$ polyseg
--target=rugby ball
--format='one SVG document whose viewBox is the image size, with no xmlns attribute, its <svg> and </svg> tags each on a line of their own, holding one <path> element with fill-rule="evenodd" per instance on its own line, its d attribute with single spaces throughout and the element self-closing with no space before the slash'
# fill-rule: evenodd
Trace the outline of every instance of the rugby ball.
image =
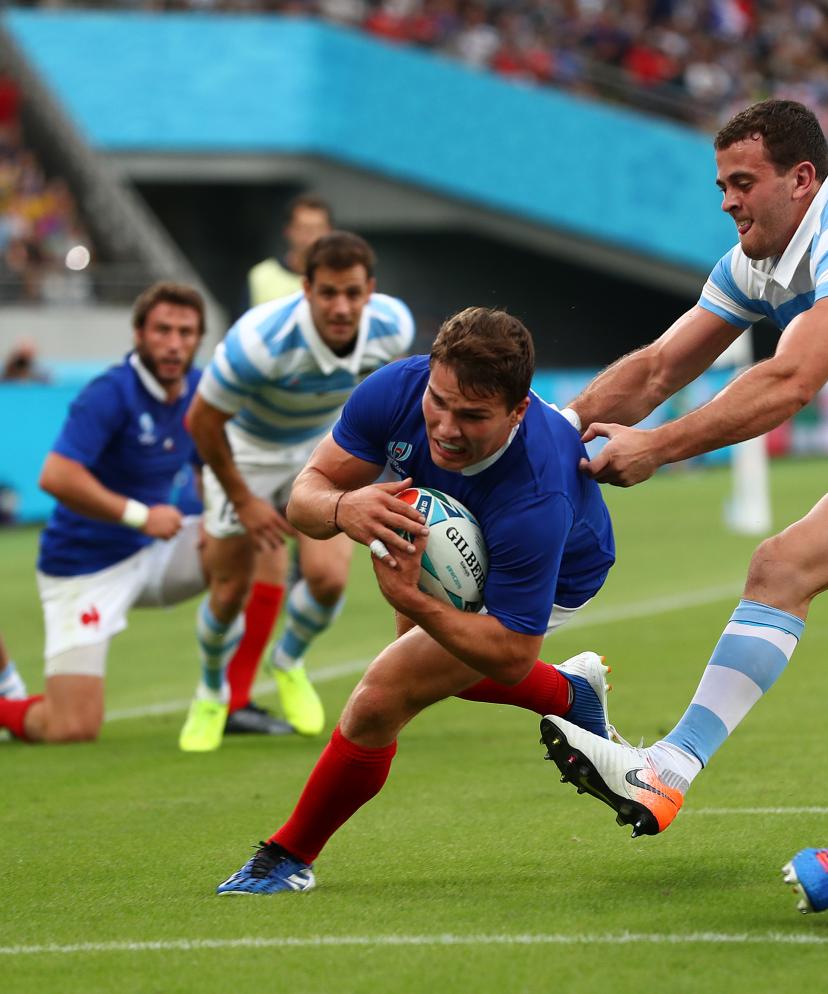
<svg viewBox="0 0 828 994">
<path fill-rule="evenodd" d="M 419 586 L 421 590 L 463 611 L 478 612 L 483 605 L 483 589 L 487 573 L 488 557 L 481 529 L 474 515 L 460 502 L 435 489 L 414 486 L 401 492 L 396 496 L 417 509 L 425 518 L 425 523 L 430 529 L 426 548 L 423 555 Z"/>
</svg>

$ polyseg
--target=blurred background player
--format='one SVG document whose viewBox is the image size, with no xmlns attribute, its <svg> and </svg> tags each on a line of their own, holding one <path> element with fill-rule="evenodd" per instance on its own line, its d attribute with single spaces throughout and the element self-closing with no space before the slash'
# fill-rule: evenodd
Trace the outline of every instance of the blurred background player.
<svg viewBox="0 0 828 994">
<path fill-rule="evenodd" d="M 582 653 L 556 668 L 536 659 L 545 634 L 572 618 L 599 591 L 614 560 L 613 529 L 598 486 L 577 471 L 584 449 L 579 436 L 559 414 L 529 390 L 534 369 L 534 344 L 522 322 L 505 312 L 470 307 L 443 323 L 430 354 L 391 364 L 367 379 L 351 396 L 331 434 L 319 445 L 292 490 L 289 518 L 305 534 L 335 542 L 346 536 L 372 548 L 378 587 L 397 613 L 398 638 L 376 658 L 356 687 L 289 820 L 257 852 L 243 868 L 218 887 L 219 892 L 272 893 L 313 887 L 312 863 L 332 834 L 385 785 L 401 729 L 423 709 L 447 697 L 514 705 L 542 714 L 546 707 L 607 735 L 605 668 L 595 653 Z M 394 495 L 414 479 L 420 485 L 440 489 L 466 505 L 479 521 L 489 554 L 483 613 L 467 613 L 420 591 L 418 583 L 427 530 L 422 515 Z M 398 481 L 374 484 L 387 461 Z"/>
<path fill-rule="evenodd" d="M 714 142 L 722 209 L 734 219 L 739 241 L 715 266 L 697 303 L 656 342 L 625 357 L 596 378 L 573 403 L 572 418 L 590 425 L 584 439 L 605 436 L 611 441 L 582 469 L 598 481 L 630 486 L 648 478 L 660 466 L 766 433 L 801 409 L 828 380 L 828 165 L 828 145 L 816 116 L 799 102 L 767 99 L 740 112 L 719 131 Z M 803 518 L 761 544 L 753 554 L 743 595 L 715 648 L 687 710 L 671 733 L 645 750 L 603 741 L 556 717 L 545 721 L 544 739 L 561 773 L 617 810 L 619 824 L 633 824 L 633 835 L 663 831 L 674 819 L 693 780 L 785 669 L 802 635 L 811 600 L 828 587 L 828 497 L 824 497 Z M 708 403 L 678 419 L 651 430 L 630 429 L 666 398 L 705 370 L 743 331 L 764 315 L 770 318 L 782 332 L 774 356 L 750 367 Z"/>
<path fill-rule="evenodd" d="M 317 195 L 306 193 L 293 198 L 287 206 L 285 224 L 282 231 L 286 248 L 283 258 L 270 257 L 258 263 L 250 269 L 247 275 L 247 306 L 252 307 L 300 291 L 303 286 L 307 253 L 311 245 L 319 238 L 331 232 L 333 228 L 332 211 L 327 202 Z"/>
<path fill-rule="evenodd" d="M 183 418 L 200 375 L 191 365 L 204 333 L 204 304 L 197 290 L 185 285 L 159 282 L 137 297 L 133 312 L 134 348 L 123 361 L 89 383 L 76 398 L 42 471 L 41 486 L 59 500 L 41 536 L 37 578 L 46 630 L 44 695 L 20 698 L 20 687 L 4 668 L 12 692 L 0 697 L 0 725 L 27 741 L 69 742 L 95 739 L 103 721 L 105 667 L 110 638 L 126 627 L 128 610 L 135 606 L 161 606 L 187 599 L 206 587 L 199 551 L 199 518 L 186 518 L 167 502 L 173 480 L 181 465 L 197 457 Z"/>
<path fill-rule="evenodd" d="M 229 712 L 225 728 L 226 733 L 283 734 L 285 725 L 251 700 L 251 687 L 261 659 L 277 620 L 285 592 L 285 571 L 264 552 L 256 556 L 252 583 L 244 611 L 244 630 L 237 649 L 227 666 L 226 677 L 230 691 Z M 247 276 L 246 298 L 250 307 L 302 292 L 308 249 L 319 238 L 332 231 L 332 211 L 327 202 L 315 194 L 307 193 L 293 198 L 287 205 L 283 230 L 286 251 L 282 260 L 270 257 L 252 267 Z M 298 573 L 298 562 L 293 565 L 293 572 Z"/>
<path fill-rule="evenodd" d="M 362 238 L 347 232 L 333 232 L 316 241 L 307 255 L 304 291 L 254 308 L 237 322 L 220 345 L 203 378 L 187 418 L 204 463 L 206 562 L 211 579 L 209 595 L 199 609 L 200 648 L 207 658 L 220 654 L 222 645 L 239 624 L 239 613 L 251 581 L 257 547 L 259 584 L 267 582 L 275 617 L 287 574 L 286 540 L 296 534 L 282 513 L 293 482 L 319 440 L 327 433 L 353 389 L 368 373 L 406 353 L 413 340 L 414 323 L 404 302 L 374 291 L 374 252 Z M 342 533 L 322 542 L 304 535 L 296 536 L 301 577 L 290 592 L 285 632 L 272 653 L 273 669 L 285 718 L 300 734 L 319 734 L 324 724 L 323 707 L 307 676 L 302 660 L 310 641 L 329 626 L 340 610 L 352 552 L 349 538 Z M 182 742 L 201 742 L 204 748 L 218 747 L 229 707 L 217 690 L 201 685 L 182 733 Z M 245 665 L 249 667 L 246 689 L 241 666 L 234 673 L 232 732 L 239 713 L 249 701 L 249 688 L 267 632 L 265 623 Z M 250 730 L 267 731 L 268 715 L 247 707 L 241 718 Z"/>
</svg>

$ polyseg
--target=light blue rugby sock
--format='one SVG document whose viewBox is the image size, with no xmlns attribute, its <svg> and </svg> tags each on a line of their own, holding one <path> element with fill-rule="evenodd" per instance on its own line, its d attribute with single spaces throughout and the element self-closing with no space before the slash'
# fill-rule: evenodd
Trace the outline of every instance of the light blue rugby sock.
<svg viewBox="0 0 828 994">
<path fill-rule="evenodd" d="M 762 696 L 768 691 L 784 670 L 804 630 L 804 622 L 790 613 L 751 600 L 741 599 L 714 650 L 689 707 L 674 729 L 664 739 L 649 750 L 655 760 L 662 745 L 665 753 L 675 752 L 669 746 L 676 747 L 697 761 L 689 767 L 695 773 L 708 763 L 711 757 Z M 686 768 L 680 772 L 690 781 Z"/>
<path fill-rule="evenodd" d="M 222 693 L 224 672 L 226 665 L 238 645 L 244 630 L 243 613 L 227 625 L 218 620 L 209 607 L 209 598 L 205 596 L 198 608 L 196 629 L 201 661 L 202 684 L 205 689 L 217 695 Z"/>
<path fill-rule="evenodd" d="M 306 581 L 302 579 L 293 587 L 287 601 L 287 618 L 284 633 L 273 651 L 273 664 L 279 668 L 287 670 L 293 668 L 305 654 L 311 641 L 328 628 L 340 613 L 346 599 L 342 596 L 335 604 L 329 607 L 321 604 L 311 594 Z"/>
</svg>

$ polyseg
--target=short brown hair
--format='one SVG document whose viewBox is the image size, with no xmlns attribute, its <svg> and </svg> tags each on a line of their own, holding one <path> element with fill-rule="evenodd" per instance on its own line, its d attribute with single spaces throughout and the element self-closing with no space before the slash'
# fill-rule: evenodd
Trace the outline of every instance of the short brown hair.
<svg viewBox="0 0 828 994">
<path fill-rule="evenodd" d="M 374 275 L 375 256 L 373 251 L 366 241 L 356 234 L 345 231 L 334 231 L 317 239 L 308 250 L 305 268 L 305 276 L 312 283 L 316 269 L 323 266 L 338 271 L 346 270 L 356 265 L 363 265 L 369 278 Z"/>
<path fill-rule="evenodd" d="M 432 366 L 437 363 L 447 366 L 454 372 L 460 389 L 464 392 L 486 397 L 502 396 L 508 410 L 512 410 L 528 395 L 535 366 L 534 343 L 529 332 L 520 320 L 504 311 L 479 307 L 469 307 L 447 319 L 440 328 L 431 349 L 430 362 Z"/>
<path fill-rule="evenodd" d="M 203 297 L 196 289 L 188 285 L 168 281 L 164 281 L 153 284 L 140 294 L 133 305 L 132 324 L 135 329 L 143 329 L 149 312 L 159 303 L 168 303 L 191 308 L 197 312 L 199 317 L 199 332 L 202 336 L 205 331 L 205 310 Z"/>
<path fill-rule="evenodd" d="M 285 224 L 289 224 L 294 218 L 296 211 L 303 208 L 323 212 L 326 214 L 330 226 L 333 224 L 333 216 L 332 209 L 329 203 L 320 196 L 313 193 L 303 193 L 294 197 L 287 202 L 284 211 Z"/>
<path fill-rule="evenodd" d="M 813 112 L 799 102 L 787 100 L 769 99 L 755 104 L 737 114 L 719 131 L 714 140 L 714 149 L 721 150 L 728 148 L 736 142 L 757 134 L 762 137 L 768 157 L 780 174 L 801 162 L 808 161 L 814 165 L 817 177 L 821 182 L 828 174 L 828 144 L 820 124 Z"/>
</svg>

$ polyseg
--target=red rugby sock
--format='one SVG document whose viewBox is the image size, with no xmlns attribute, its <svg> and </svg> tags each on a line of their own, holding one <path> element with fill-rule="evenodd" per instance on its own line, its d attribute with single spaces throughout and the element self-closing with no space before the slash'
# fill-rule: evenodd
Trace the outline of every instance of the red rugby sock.
<svg viewBox="0 0 828 994">
<path fill-rule="evenodd" d="M 253 585 L 245 610 L 245 630 L 241 640 L 227 667 L 226 677 L 230 687 L 229 711 L 234 711 L 249 704 L 251 689 L 262 654 L 265 649 L 277 619 L 285 591 L 284 586 L 258 582 Z"/>
<path fill-rule="evenodd" d="M 25 715 L 33 704 L 43 699 L 43 695 L 37 695 L 18 700 L 9 700 L 0 696 L 0 727 L 7 729 L 17 738 L 29 741 L 25 733 L 24 724 Z"/>
<path fill-rule="evenodd" d="M 552 714 L 562 716 L 570 709 L 570 685 L 568 680 L 551 665 L 538 659 L 529 674 L 517 685 L 504 685 L 486 677 L 455 697 L 467 700 L 491 703 L 507 704 L 527 709 L 541 715 Z"/>
<path fill-rule="evenodd" d="M 364 804 L 376 795 L 385 783 L 397 746 L 396 741 L 385 747 L 368 749 L 351 742 L 344 737 L 337 726 L 314 768 L 290 818 L 268 841 L 277 843 L 290 853 L 307 863 L 312 863 L 333 833 Z"/>
</svg>

